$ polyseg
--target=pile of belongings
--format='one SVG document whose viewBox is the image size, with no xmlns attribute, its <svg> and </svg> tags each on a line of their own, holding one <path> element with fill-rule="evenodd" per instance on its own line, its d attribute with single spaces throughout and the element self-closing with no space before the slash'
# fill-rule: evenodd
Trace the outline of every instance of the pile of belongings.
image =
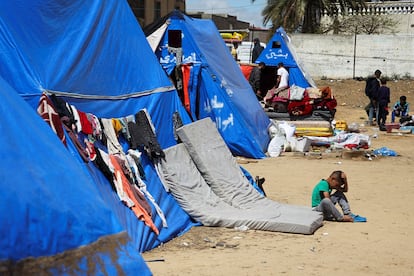
<svg viewBox="0 0 414 276">
<path fill-rule="evenodd" d="M 310 87 L 306 89 L 292 84 L 292 86 L 283 90 L 272 88 L 274 89 L 269 90 L 265 98 L 265 107 L 268 107 L 270 112 L 267 112 L 268 116 L 272 118 L 279 118 L 281 113 L 290 118 L 290 120 L 299 120 L 306 119 L 315 115 L 317 115 L 318 119 L 324 119 L 330 121 L 333 119 L 336 111 L 337 102 L 332 93 L 330 87 L 316 88 Z"/>
</svg>

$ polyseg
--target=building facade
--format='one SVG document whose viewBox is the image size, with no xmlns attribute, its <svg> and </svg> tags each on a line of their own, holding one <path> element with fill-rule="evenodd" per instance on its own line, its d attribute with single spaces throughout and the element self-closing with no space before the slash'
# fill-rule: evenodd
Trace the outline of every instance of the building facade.
<svg viewBox="0 0 414 276">
<path fill-rule="evenodd" d="M 414 1 L 373 1 L 371 2 L 367 2 L 367 7 L 363 9 L 356 10 L 350 9 L 342 11 L 339 8 L 338 13 L 339 16 L 347 16 L 358 15 L 362 16 L 367 15 L 386 16 L 394 20 L 397 24 L 393 30 L 387 33 L 414 34 Z M 322 16 L 322 22 L 332 22 L 333 18 L 332 18 L 325 12 Z"/>
<path fill-rule="evenodd" d="M 193 13 L 188 15 L 195 18 L 208 19 L 212 20 L 215 24 L 220 33 L 226 33 L 239 32 L 245 34 L 244 41 L 253 41 L 254 38 L 259 38 L 261 41 L 266 43 L 269 37 L 269 30 L 267 29 L 255 27 L 251 26 L 249 22 L 242 21 L 238 20 L 236 16 L 225 14 L 211 14 L 201 12 Z"/>
<path fill-rule="evenodd" d="M 185 0 L 128 0 L 128 3 L 142 28 L 152 23 L 162 17 L 166 15 L 175 9 L 178 9 L 185 12 Z"/>
</svg>

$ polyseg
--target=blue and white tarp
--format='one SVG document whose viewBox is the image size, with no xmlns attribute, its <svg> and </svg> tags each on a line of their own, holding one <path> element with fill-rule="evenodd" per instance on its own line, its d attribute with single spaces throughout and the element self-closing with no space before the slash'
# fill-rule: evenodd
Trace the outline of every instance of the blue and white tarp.
<svg viewBox="0 0 414 276">
<path fill-rule="evenodd" d="M 193 121 L 209 117 L 216 123 L 217 128 L 233 154 L 253 158 L 264 158 L 270 138 L 268 132 L 268 128 L 271 122 L 258 101 L 251 87 L 243 75 L 239 66 L 235 61 L 220 35 L 213 21 L 204 19 L 195 19 L 187 16 L 178 11 L 175 11 L 168 16 L 162 19 L 164 24 L 159 24 L 160 28 L 146 31 L 147 38 L 164 69 L 170 74 L 177 68 L 177 64 L 182 64 L 190 67 L 189 81 L 183 85 L 188 87 L 189 107 L 188 111 Z M 182 58 L 169 48 L 169 35 L 170 31 L 181 31 Z"/>
<path fill-rule="evenodd" d="M 164 148 L 175 144 L 172 119 L 175 112 L 179 114 L 184 124 L 191 121 L 180 100 L 174 87 L 151 50 L 140 27 L 126 1 L 98 0 L 83 1 L 47 0 L 0 0 L 0 72 L 2 101 L 0 107 L 2 136 L 0 149 L 2 162 L 0 176 L 3 193 L 0 202 L 0 215 L 3 222 L 0 227 L 1 243 L 0 260 L 19 261 L 29 257 L 52 256 L 92 244 L 105 237 L 126 233 L 129 240 L 118 250 L 120 259 L 114 260 L 106 253 L 102 274 L 117 275 L 114 267 L 121 268 L 129 275 L 145 275 L 150 273 L 139 253 L 153 248 L 187 231 L 194 225 L 188 214 L 183 211 L 172 196 L 166 192 L 151 161 L 143 155 L 142 162 L 145 171 L 147 188 L 165 214 L 168 227 L 163 227 L 160 217 L 154 212 L 153 221 L 161 233 L 157 235 L 120 202 L 115 192 L 111 190 L 110 183 L 92 163 L 82 163 L 72 143 L 66 148 L 52 131 L 34 111 L 43 92 L 56 95 L 81 111 L 93 114 L 100 118 L 116 118 L 132 115 L 145 108 L 151 116 L 159 143 Z M 78 262 L 79 267 L 85 266 L 85 259 Z"/>
<path fill-rule="evenodd" d="M 268 43 L 266 47 L 262 52 L 256 61 L 256 63 L 263 62 L 268 66 L 276 67 L 279 63 L 283 63 L 285 67 L 289 72 L 289 86 L 295 85 L 304 88 L 313 87 L 317 87 L 310 75 L 306 72 L 304 68 L 300 63 L 290 39 L 290 38 L 282 27 L 279 27 L 276 31 L 273 36 Z"/>
</svg>

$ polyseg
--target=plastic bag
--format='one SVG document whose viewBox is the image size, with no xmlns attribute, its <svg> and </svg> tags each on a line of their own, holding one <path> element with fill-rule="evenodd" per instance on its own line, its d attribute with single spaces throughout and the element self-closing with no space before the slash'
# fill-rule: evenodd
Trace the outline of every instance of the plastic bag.
<svg viewBox="0 0 414 276">
<path fill-rule="evenodd" d="M 386 156 L 397 156 L 397 153 L 393 150 L 390 149 L 386 147 L 382 147 L 380 148 L 373 151 L 373 152 L 375 155 Z"/>
</svg>

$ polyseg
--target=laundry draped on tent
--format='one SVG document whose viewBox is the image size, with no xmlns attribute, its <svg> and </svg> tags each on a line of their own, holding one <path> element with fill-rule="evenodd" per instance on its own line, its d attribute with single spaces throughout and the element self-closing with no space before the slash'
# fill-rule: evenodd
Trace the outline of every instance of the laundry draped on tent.
<svg viewBox="0 0 414 276">
<path fill-rule="evenodd" d="M 263 110 L 252 89 L 225 44 L 213 22 L 205 19 L 194 19 L 178 11 L 175 11 L 144 29 L 151 46 L 163 67 L 175 82 L 183 103 L 186 107 L 188 113 L 194 121 L 209 117 L 214 121 L 220 133 L 233 154 L 241 156 L 256 158 L 263 158 L 270 140 L 268 132 L 270 121 Z"/>
<path fill-rule="evenodd" d="M 143 153 L 141 162 L 146 176 L 145 182 L 148 190 L 164 213 L 168 227 L 163 227 L 163 222 L 152 205 L 152 220 L 159 231 L 158 235 L 121 202 L 102 172 L 91 162 L 80 157 L 77 146 L 69 137 L 65 129 L 66 144 L 43 122 L 38 114 L 28 108 L 37 109 L 41 95 L 54 96 L 82 112 L 92 114 L 99 118 L 120 118 L 132 115 L 144 109 L 149 113 L 160 146 L 164 148 L 175 144 L 173 118 L 178 114 L 183 124 L 192 122 L 180 100 L 174 87 L 151 50 L 144 35 L 126 1 L 96 0 L 87 1 L 43 0 L 26 1 L 22 0 L 10 1 L 0 0 L 0 76 L 2 80 L 1 93 L 5 96 L 0 107 L 3 133 L 1 147 L 2 166 L 1 171 L 3 190 L 1 202 L 1 213 L 3 222 L 0 232 L 2 239 L 0 260 L 19 261 L 31 257 L 51 257 L 94 243 L 107 236 L 125 234 L 123 244 L 118 251 L 119 260 L 110 259 L 109 254 L 105 255 L 104 264 L 96 274 L 117 274 L 114 269 L 122 269 L 128 273 L 130 268 L 144 275 L 149 273 L 139 253 L 151 249 L 189 230 L 194 224 L 190 217 L 180 207 L 172 196 L 166 192 L 152 159 Z M 86 266 L 84 258 L 74 263 L 80 267 Z M 130 266 L 132 257 L 137 262 Z"/>
<path fill-rule="evenodd" d="M 129 239 L 119 218 L 113 210 L 121 208 L 121 204 L 111 197 L 110 186 L 95 182 L 70 153 L 42 119 L 4 80 L 0 78 L 0 90 L 2 97 L 0 104 L 1 129 L 3 133 L 0 137 L 0 156 L 2 163 L 0 170 L 0 184 L 2 192 L 0 203 L 0 218 L 2 222 L 0 226 L 0 266 L 3 273 L 5 267 L 11 267 L 15 263 L 14 273 L 23 275 L 48 273 L 62 275 L 66 273 L 73 274 L 96 275 L 111 271 L 115 274 L 133 274 L 138 270 L 143 276 L 151 274 L 135 246 L 127 240 Z M 91 262 L 96 264 L 91 267 Z"/>
</svg>

